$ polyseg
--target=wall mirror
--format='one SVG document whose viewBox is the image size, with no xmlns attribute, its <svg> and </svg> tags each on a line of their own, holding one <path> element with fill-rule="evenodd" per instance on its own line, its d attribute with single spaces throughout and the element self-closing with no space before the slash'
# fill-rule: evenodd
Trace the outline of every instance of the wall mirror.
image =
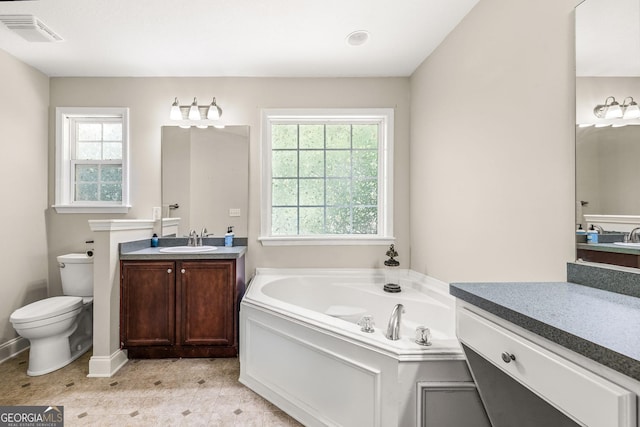
<svg viewBox="0 0 640 427">
<path fill-rule="evenodd" d="M 591 224 L 601 225 L 605 230 L 625 233 L 640 225 L 640 119 L 600 118 L 593 113 L 596 105 L 603 105 L 608 97 L 613 97 L 622 106 L 627 97 L 633 97 L 635 102 L 640 103 L 640 0 L 586 0 L 576 8 L 576 222 L 586 229 Z M 601 254 L 602 260 L 584 258 L 586 246 L 578 240 L 577 249 L 578 257 L 586 260 L 639 267 L 640 249 L 614 247 L 615 251 Z M 620 253 L 634 257 L 634 250 L 638 256 L 634 259 L 627 257 L 627 261 L 617 261 Z"/>
<path fill-rule="evenodd" d="M 187 235 L 192 229 L 200 233 L 204 227 L 214 237 L 223 237 L 229 226 L 233 226 L 236 237 L 247 237 L 248 228 L 249 130 L 248 125 L 219 128 L 210 127 L 201 129 L 196 127 L 182 128 L 175 126 L 163 126 L 161 135 L 162 181 L 162 235 L 181 237 Z"/>
</svg>

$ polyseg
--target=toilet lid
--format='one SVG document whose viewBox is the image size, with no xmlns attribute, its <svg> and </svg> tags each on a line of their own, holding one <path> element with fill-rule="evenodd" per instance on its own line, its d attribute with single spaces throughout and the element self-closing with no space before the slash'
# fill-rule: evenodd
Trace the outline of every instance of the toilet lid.
<svg viewBox="0 0 640 427">
<path fill-rule="evenodd" d="M 58 296 L 48 298 L 34 302 L 14 311 L 10 317 L 10 322 L 15 323 L 25 323 L 49 318 L 73 311 L 82 307 L 83 303 L 82 297 L 72 296 Z"/>
</svg>

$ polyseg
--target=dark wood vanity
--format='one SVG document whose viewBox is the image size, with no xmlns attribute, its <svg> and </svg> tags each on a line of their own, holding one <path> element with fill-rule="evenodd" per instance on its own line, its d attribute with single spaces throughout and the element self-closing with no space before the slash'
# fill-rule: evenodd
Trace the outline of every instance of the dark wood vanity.
<svg viewBox="0 0 640 427">
<path fill-rule="evenodd" d="M 616 247 L 612 245 L 604 244 L 579 244 L 577 246 L 577 258 L 585 261 L 615 265 L 627 267 L 640 268 L 640 250 Z"/>
<path fill-rule="evenodd" d="M 239 304 L 245 289 L 244 256 L 243 252 L 231 259 L 222 258 L 218 259 L 197 258 L 193 259 L 120 259 L 121 302 L 120 307 L 120 333 L 121 347 L 127 350 L 129 358 L 208 357 L 233 357 L 238 355 L 238 320 Z"/>
</svg>

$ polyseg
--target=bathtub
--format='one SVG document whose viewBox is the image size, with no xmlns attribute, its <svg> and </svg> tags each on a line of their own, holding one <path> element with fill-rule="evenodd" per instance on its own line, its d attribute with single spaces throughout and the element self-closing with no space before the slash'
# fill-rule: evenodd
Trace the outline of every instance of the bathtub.
<svg viewBox="0 0 640 427">
<path fill-rule="evenodd" d="M 476 391 L 455 333 L 455 299 L 448 294 L 448 285 L 411 271 L 401 271 L 402 293 L 392 294 L 383 291 L 384 275 L 381 269 L 258 269 L 240 305 L 240 381 L 307 426 L 410 426 L 423 424 L 427 407 L 439 411 L 435 392 Z M 403 304 L 405 311 L 402 318 L 400 339 L 394 342 L 385 337 L 389 317 L 395 304 Z M 415 330 L 419 325 L 431 329 L 432 345 L 426 346 L 415 343 Z M 374 316 L 374 333 L 363 332 L 357 322 L 365 315 Z"/>
</svg>

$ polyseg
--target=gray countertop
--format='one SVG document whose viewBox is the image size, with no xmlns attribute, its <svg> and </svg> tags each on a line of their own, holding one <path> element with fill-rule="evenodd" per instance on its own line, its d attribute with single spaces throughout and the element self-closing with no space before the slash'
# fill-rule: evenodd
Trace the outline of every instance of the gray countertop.
<svg viewBox="0 0 640 427">
<path fill-rule="evenodd" d="M 539 283 L 452 283 L 449 292 L 454 296 L 573 351 L 635 379 L 640 381 L 640 298 L 568 282 L 543 282 Z"/>
<path fill-rule="evenodd" d="M 120 260 L 195 260 L 236 259 L 242 257 L 246 252 L 247 247 L 243 246 L 226 247 L 222 246 L 213 251 L 201 253 L 164 253 L 160 252 L 161 247 L 149 247 L 125 252 L 121 251 L 120 256 Z"/>
</svg>

